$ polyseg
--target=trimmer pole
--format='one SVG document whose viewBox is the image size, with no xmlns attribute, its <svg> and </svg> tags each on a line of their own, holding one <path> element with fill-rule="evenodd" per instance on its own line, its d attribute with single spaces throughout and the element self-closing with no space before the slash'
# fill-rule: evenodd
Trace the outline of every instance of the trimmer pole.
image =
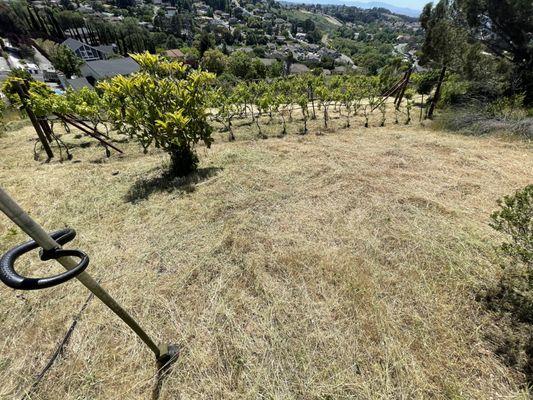
<svg viewBox="0 0 533 400">
<path fill-rule="evenodd" d="M 159 347 L 138 324 L 129 313 L 120 306 L 87 272 L 83 271 L 75 277 L 107 306 L 133 330 L 137 335 L 150 349 L 154 354 L 159 364 L 161 361 L 168 362 L 175 354 L 175 350 L 173 346 L 163 345 Z M 43 250 L 50 250 L 60 248 L 59 244 L 35 221 L 0 187 L 0 210 L 36 242 Z M 57 258 L 58 262 L 68 270 L 75 268 L 78 264 L 76 260 L 69 256 Z"/>
</svg>

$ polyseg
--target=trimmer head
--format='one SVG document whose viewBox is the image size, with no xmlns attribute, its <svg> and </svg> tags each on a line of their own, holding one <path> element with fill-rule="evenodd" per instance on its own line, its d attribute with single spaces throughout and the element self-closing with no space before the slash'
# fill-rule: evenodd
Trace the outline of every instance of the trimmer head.
<svg viewBox="0 0 533 400">
<path fill-rule="evenodd" d="M 160 352 L 158 357 L 156 361 L 158 370 L 165 370 L 169 368 L 171 364 L 175 362 L 179 355 L 179 349 L 177 345 L 165 343 L 160 345 L 159 348 Z M 160 371 L 163 372 L 165 371 Z"/>
</svg>

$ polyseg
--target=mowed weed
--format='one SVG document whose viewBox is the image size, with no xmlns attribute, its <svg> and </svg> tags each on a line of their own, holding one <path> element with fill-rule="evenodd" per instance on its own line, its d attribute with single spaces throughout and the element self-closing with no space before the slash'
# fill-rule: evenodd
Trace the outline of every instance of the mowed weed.
<svg viewBox="0 0 533 400">
<path fill-rule="evenodd" d="M 528 397 L 520 388 L 524 379 L 497 358 L 487 330 L 495 321 L 476 298 L 482 289 L 496 283 L 501 270 L 493 247 L 501 240 L 487 224 L 498 198 L 533 181 L 533 156 L 526 144 L 494 138 L 474 138 L 435 132 L 421 127 L 398 125 L 365 129 L 354 123 L 352 128 L 316 136 L 318 120 L 307 135 L 254 140 L 252 130 L 232 144 L 219 139 L 210 150 L 200 148 L 201 169 L 195 177 L 170 182 L 161 178 L 166 155 L 155 151 L 144 156 L 134 143 L 123 143 L 126 154 L 105 159 L 103 150 L 95 145 L 74 148 L 75 162 L 41 164 L 33 160 L 33 131 L 30 127 L 0 137 L 0 179 L 3 187 L 49 231 L 68 226 L 76 229 L 79 237 L 70 245 L 85 250 L 92 259 L 88 270 L 158 341 L 178 343 L 182 354 L 164 383 L 160 399 L 476 399 Z M 149 399 L 155 370 L 151 352 L 103 305 L 95 299 L 84 313 L 64 354 L 45 377 L 31 399 Z M 46 362 L 88 294 L 76 280 L 55 288 L 24 293 L 0 286 L 0 398 L 19 398 Z M 59 265 L 38 262 L 36 255 L 20 261 L 19 270 L 37 277 L 61 271 Z M 0 252 L 27 239 L 3 216 L 0 220 Z M 64 139 L 74 144 L 89 141 L 65 134 Z"/>
</svg>

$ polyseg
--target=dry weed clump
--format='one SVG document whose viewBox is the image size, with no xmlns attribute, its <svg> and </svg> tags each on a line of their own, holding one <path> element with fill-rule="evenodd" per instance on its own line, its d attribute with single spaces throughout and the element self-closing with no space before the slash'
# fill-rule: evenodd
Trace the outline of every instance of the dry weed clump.
<svg viewBox="0 0 533 400">
<path fill-rule="evenodd" d="M 499 241 L 487 222 L 497 198 L 531 182 L 533 170 L 532 150 L 522 143 L 442 134 L 416 127 L 400 125 L 364 129 L 354 122 L 352 128 L 328 134 L 215 143 L 210 151 L 200 149 L 200 174 L 185 181 L 161 182 L 162 153 L 152 152 L 145 156 L 133 145 L 123 143 L 127 154 L 106 159 L 92 146 L 75 148 L 77 162 L 39 164 L 33 161 L 30 128 L 1 137 L 0 182 L 35 218 L 50 230 L 70 225 L 80 233 L 74 244 L 92 256 L 89 271 L 159 340 L 179 343 L 182 354 L 164 383 L 160 399 L 252 399 L 497 398 L 526 397 L 522 376 L 505 365 L 484 333 L 494 319 L 475 298 L 478 289 L 496 283 L 499 271 L 493 246 Z M 82 316 L 66 351 L 40 385 L 31 399 L 148 399 L 155 367 L 151 355 L 124 325 L 98 302 L 93 301 Z M 74 280 L 54 289 L 19 293 L 0 286 L 0 383 L 0 398 L 16 398 L 31 384 L 86 297 L 86 290 Z M 25 239 L 5 218 L 0 218 L 0 252 Z M 60 270 L 56 265 L 35 261 L 22 259 L 19 269 L 27 274 L 44 275 Z M 64 139 L 79 145 L 82 140 L 65 134 Z"/>
</svg>

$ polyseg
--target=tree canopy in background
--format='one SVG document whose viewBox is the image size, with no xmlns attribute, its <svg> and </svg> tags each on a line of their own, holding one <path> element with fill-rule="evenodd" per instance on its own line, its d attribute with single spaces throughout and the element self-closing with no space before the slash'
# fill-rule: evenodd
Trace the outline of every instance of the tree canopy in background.
<svg viewBox="0 0 533 400">
<path fill-rule="evenodd" d="M 422 49 L 423 54 L 422 61 L 426 63 L 432 63 L 442 67 L 448 67 L 464 75 L 467 79 L 491 81 L 487 88 L 491 86 L 497 75 L 504 76 L 504 64 L 507 63 L 513 67 L 511 72 L 507 77 L 507 91 L 524 93 L 526 102 L 533 103 L 533 6 L 530 0 L 441 0 L 434 6 L 431 2 L 425 6 L 420 18 L 421 24 L 427 34 Z M 500 61 L 500 66 L 495 65 Z"/>
<path fill-rule="evenodd" d="M 493 55 L 507 59 L 513 63 L 515 70 L 516 84 L 524 93 L 529 104 L 533 104 L 533 4 L 531 0 L 457 0 L 458 7 L 463 13 L 474 37 L 482 42 Z"/>
</svg>

